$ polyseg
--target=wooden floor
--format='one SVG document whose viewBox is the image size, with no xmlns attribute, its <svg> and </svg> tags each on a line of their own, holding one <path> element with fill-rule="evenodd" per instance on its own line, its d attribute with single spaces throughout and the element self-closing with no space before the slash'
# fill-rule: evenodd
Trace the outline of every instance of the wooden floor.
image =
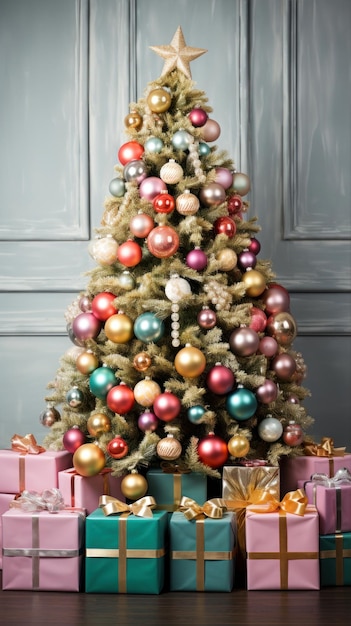
<svg viewBox="0 0 351 626">
<path fill-rule="evenodd" d="M 351 624 L 351 587 L 334 587 L 316 591 L 246 591 L 242 589 L 235 589 L 230 593 L 222 593 L 164 592 L 159 595 L 119 595 L 17 591 L 0 591 L 0 624 L 6 626 L 12 624 L 18 626 L 36 625 L 79 626 L 103 626 L 107 624 L 119 626 L 220 626 L 234 625 L 239 626 L 338 626 Z"/>
</svg>

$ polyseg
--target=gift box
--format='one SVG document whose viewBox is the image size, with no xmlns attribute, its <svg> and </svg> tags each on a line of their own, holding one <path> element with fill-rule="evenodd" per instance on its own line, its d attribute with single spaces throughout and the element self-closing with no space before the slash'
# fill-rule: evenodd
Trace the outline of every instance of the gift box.
<svg viewBox="0 0 351 626">
<path fill-rule="evenodd" d="M 335 533 L 322 536 L 320 536 L 320 576 L 321 586 L 346 586 L 351 585 L 351 533 Z"/>
<path fill-rule="evenodd" d="M 288 589 L 320 589 L 319 562 L 319 535 L 318 514 L 315 508 L 308 504 L 303 515 L 290 513 L 281 509 L 271 512 L 257 512 L 247 509 L 246 514 L 247 583 L 247 590 Z"/>
<path fill-rule="evenodd" d="M 319 529 L 320 535 L 326 535 L 343 532 L 351 532 L 351 475 L 348 470 L 342 469 L 337 472 L 333 478 L 329 478 L 324 474 L 320 474 L 312 475 L 311 480 L 307 481 L 298 481 L 298 487 L 304 489 L 309 502 L 315 506 L 319 515 Z"/>
<path fill-rule="evenodd" d="M 165 571 L 165 548 L 168 517 L 166 512 L 153 510 L 151 517 L 144 517 L 137 514 L 131 514 L 127 511 L 120 514 L 105 514 L 102 508 L 98 508 L 86 518 L 86 552 L 85 575 L 85 592 L 90 593 L 119 593 L 142 594 L 158 594 L 163 590 Z M 135 503 L 126 507 L 139 506 Z"/>
<path fill-rule="evenodd" d="M 176 471 L 174 466 L 165 464 L 163 469 L 154 468 L 149 470 L 146 474 L 146 479 L 148 483 L 148 493 L 156 499 L 157 503 L 157 509 L 169 512 L 173 512 L 178 509 L 182 496 L 186 495 L 191 498 L 199 502 L 204 502 L 207 498 L 207 477 L 202 473 Z"/>
<path fill-rule="evenodd" d="M 44 511 L 30 512 L 12 508 L 2 515 L 3 533 L 3 562 L 2 585 L 3 590 L 15 589 L 20 590 L 65 591 L 79 592 L 81 586 L 81 577 L 83 561 L 85 512 L 77 510 L 61 510 L 55 513 Z"/>
<path fill-rule="evenodd" d="M 62 470 L 58 475 L 58 485 L 67 506 L 85 508 L 88 514 L 92 513 L 99 505 L 99 498 L 103 495 L 109 495 L 124 501 L 126 501 L 121 491 L 121 478 L 112 476 L 111 470 L 107 468 L 95 476 L 84 477 L 77 473 L 75 469 Z"/>
<path fill-rule="evenodd" d="M 58 487 L 58 472 L 72 467 L 72 454 L 66 451 L 46 451 L 36 454 L 29 453 L 23 454 L 13 450 L 0 450 L 0 492 L 5 493 L 16 493 L 21 492 L 26 489 L 40 492 L 52 487 Z"/>
<path fill-rule="evenodd" d="M 228 592 L 232 591 L 234 580 L 234 563 L 236 536 L 236 521 L 235 514 L 231 512 L 224 512 L 221 517 L 213 518 L 202 515 L 190 520 L 181 511 L 173 513 L 170 520 L 170 591 L 207 591 Z"/>
<path fill-rule="evenodd" d="M 8 494 L 0 493 L 0 569 L 2 569 L 2 514 L 6 512 L 9 508 L 10 502 L 15 498 L 15 494 Z"/>
</svg>

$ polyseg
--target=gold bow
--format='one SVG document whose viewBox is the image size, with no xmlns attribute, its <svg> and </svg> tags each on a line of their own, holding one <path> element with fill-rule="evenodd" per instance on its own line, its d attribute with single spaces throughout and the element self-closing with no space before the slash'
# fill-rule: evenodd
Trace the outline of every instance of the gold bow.
<svg viewBox="0 0 351 626">
<path fill-rule="evenodd" d="M 35 438 L 32 434 L 28 434 L 23 437 L 17 434 L 14 434 L 11 439 L 11 450 L 18 452 L 23 455 L 28 454 L 38 454 L 42 453 L 46 451 L 42 446 L 38 445 Z"/>
<path fill-rule="evenodd" d="M 328 437 L 323 437 L 320 443 L 318 444 L 314 442 L 304 442 L 304 454 L 307 456 L 329 457 L 336 456 L 344 456 L 346 451 L 346 447 L 334 448 L 334 442 L 332 438 Z"/>
<path fill-rule="evenodd" d="M 168 461 L 163 461 L 165 462 L 161 462 L 160 466 L 163 472 L 167 474 L 180 474 L 191 473 L 191 470 L 187 467 L 185 463 L 180 461 L 173 463 L 172 463 Z"/>
<path fill-rule="evenodd" d="M 179 511 L 183 512 L 184 515 L 189 521 L 198 518 L 199 516 L 203 516 L 208 517 L 214 519 L 219 519 L 223 517 L 223 513 L 227 510 L 224 500 L 219 498 L 215 498 L 207 501 L 201 506 L 194 500 L 188 497 L 183 496 L 180 502 Z"/>
<path fill-rule="evenodd" d="M 136 516 L 148 518 L 153 517 L 152 509 L 156 507 L 156 500 L 151 496 L 145 496 L 130 504 L 128 504 L 108 495 L 102 495 L 99 499 L 99 506 L 103 511 L 106 516 L 124 514 L 130 515 L 132 514 Z"/>
<path fill-rule="evenodd" d="M 297 489 L 297 490 L 288 492 L 281 501 L 279 501 L 271 495 L 264 503 L 258 504 L 251 504 L 246 508 L 250 511 L 257 513 L 271 513 L 280 510 L 295 515 L 304 516 L 308 500 L 306 495 L 303 489 Z"/>
</svg>

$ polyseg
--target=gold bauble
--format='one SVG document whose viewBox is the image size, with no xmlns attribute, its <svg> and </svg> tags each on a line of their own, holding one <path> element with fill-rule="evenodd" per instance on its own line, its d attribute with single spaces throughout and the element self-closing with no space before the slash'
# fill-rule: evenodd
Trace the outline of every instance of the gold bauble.
<svg viewBox="0 0 351 626">
<path fill-rule="evenodd" d="M 200 375 L 204 370 L 206 366 L 206 359 L 204 355 L 198 348 L 188 345 L 177 353 L 174 363 L 176 369 L 179 374 L 186 378 L 194 378 Z"/>
<path fill-rule="evenodd" d="M 186 216 L 189 215 L 194 215 L 199 210 L 200 204 L 198 197 L 190 192 L 189 190 L 186 190 L 176 198 L 176 211 L 182 215 Z"/>
<path fill-rule="evenodd" d="M 158 88 L 151 91 L 150 92 L 147 98 L 147 103 L 151 111 L 155 113 L 162 113 L 168 110 L 171 104 L 171 96 L 169 92 L 162 88 Z"/>
<path fill-rule="evenodd" d="M 182 450 L 181 444 L 173 435 L 169 434 L 158 442 L 156 449 L 158 455 L 161 459 L 169 461 L 177 459 L 180 457 Z"/>
<path fill-rule="evenodd" d="M 237 256 L 234 250 L 230 248 L 224 248 L 216 254 L 216 259 L 220 264 L 220 270 L 225 271 L 230 271 L 234 269 L 237 264 Z"/>
<path fill-rule="evenodd" d="M 102 413 L 96 413 L 89 416 L 87 423 L 87 429 L 89 433 L 92 437 L 98 437 L 107 432 L 111 431 L 111 420 L 106 414 Z"/>
<path fill-rule="evenodd" d="M 228 450 L 231 456 L 238 458 L 245 457 L 248 453 L 250 449 L 250 443 L 248 439 L 244 435 L 236 434 L 229 440 L 227 446 L 228 446 Z"/>
<path fill-rule="evenodd" d="M 100 447 L 93 443 L 87 443 L 78 447 L 73 456 L 73 465 L 77 473 L 86 477 L 97 475 L 105 466 L 105 457 L 104 453 Z"/>
<path fill-rule="evenodd" d="M 127 498 L 131 500 L 136 500 L 144 496 L 148 489 L 148 484 L 144 476 L 135 472 L 132 472 L 124 477 L 121 482 L 121 491 L 123 495 Z"/>
<path fill-rule="evenodd" d="M 133 128 L 137 130 L 141 129 L 143 123 L 143 119 L 141 115 L 136 111 L 132 111 L 125 117 L 124 122 L 126 127 L 129 128 Z"/>
<path fill-rule="evenodd" d="M 144 371 L 148 369 L 151 366 L 152 360 L 148 353 L 144 352 L 140 352 L 134 357 L 133 364 L 134 368 L 138 371 Z"/>
<path fill-rule="evenodd" d="M 99 359 L 95 354 L 90 351 L 85 351 L 78 355 L 76 362 L 76 366 L 79 372 L 83 374 L 89 375 L 98 367 L 99 363 Z"/>
<path fill-rule="evenodd" d="M 154 381 L 149 379 L 145 379 L 138 382 L 135 386 L 133 391 L 135 399 L 137 403 L 144 407 L 151 407 L 154 402 L 156 397 L 161 394 L 161 389 L 159 385 Z"/>
<path fill-rule="evenodd" d="M 286 312 L 280 312 L 276 314 L 269 317 L 267 322 L 267 326 L 266 333 L 272 336 L 276 340 L 278 344 L 285 347 L 290 346 L 294 340 L 297 334 L 297 326 L 296 322 L 294 318 L 290 313 Z"/>
<path fill-rule="evenodd" d="M 245 272 L 242 278 L 243 283 L 244 282 L 246 290 L 246 294 L 251 297 L 257 297 L 262 294 L 266 287 L 266 282 L 264 276 L 256 270 L 252 269 Z"/>
<path fill-rule="evenodd" d="M 134 334 L 133 329 L 134 325 L 132 320 L 126 314 L 122 313 L 118 313 L 108 318 L 105 324 L 105 333 L 108 339 L 115 343 L 126 343 L 132 338 Z"/>
</svg>

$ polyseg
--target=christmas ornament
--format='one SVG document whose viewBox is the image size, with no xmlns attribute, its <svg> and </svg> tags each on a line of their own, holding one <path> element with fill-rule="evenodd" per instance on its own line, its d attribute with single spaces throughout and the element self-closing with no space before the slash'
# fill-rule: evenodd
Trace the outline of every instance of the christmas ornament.
<svg viewBox="0 0 351 626">
<path fill-rule="evenodd" d="M 112 195 L 116 197 L 123 197 L 125 193 L 126 189 L 123 179 L 117 177 L 113 179 L 112 179 L 109 185 L 109 190 Z"/>
<path fill-rule="evenodd" d="M 158 395 L 154 402 L 153 407 L 153 412 L 155 413 L 156 417 L 163 421 L 168 422 L 176 418 L 179 414 L 181 410 L 181 402 L 177 396 L 170 392 L 167 391 L 159 395 Z"/>
<path fill-rule="evenodd" d="M 248 269 L 243 275 L 242 280 L 245 286 L 246 290 L 246 294 L 250 297 L 257 297 L 262 294 L 266 287 L 266 283 L 264 277 L 261 273 L 254 269 Z"/>
<path fill-rule="evenodd" d="M 209 298 L 211 302 L 215 307 L 217 311 L 226 310 L 230 310 L 232 301 L 232 297 L 230 291 L 227 291 L 224 285 L 216 280 L 212 279 L 207 283 L 205 283 L 203 288 L 206 294 L 207 293 Z"/>
<path fill-rule="evenodd" d="M 79 299 L 78 303 L 79 307 L 82 312 L 86 312 L 91 311 L 91 300 L 88 295 L 84 295 Z"/>
<path fill-rule="evenodd" d="M 144 352 L 141 352 L 136 355 L 135 356 L 133 360 L 133 365 L 136 370 L 142 372 L 142 371 L 146 371 L 151 365 L 152 364 L 152 360 L 148 353 Z"/>
<path fill-rule="evenodd" d="M 132 274 L 128 271 L 124 271 L 122 272 L 116 276 L 117 283 L 119 287 L 127 291 L 132 291 L 135 287 L 135 280 Z"/>
<path fill-rule="evenodd" d="M 271 368 L 276 374 L 279 380 L 286 382 L 291 379 L 296 370 L 296 362 L 290 354 L 286 353 L 280 353 L 272 359 Z"/>
<path fill-rule="evenodd" d="M 229 197 L 227 202 L 227 206 L 229 215 L 234 215 L 240 213 L 243 207 L 243 202 L 241 196 L 237 194 L 234 194 Z"/>
<path fill-rule="evenodd" d="M 105 324 L 105 333 L 108 339 L 115 343 L 126 343 L 132 339 L 133 335 L 133 321 L 125 313 L 120 312 L 110 317 L 109 317 Z"/>
<path fill-rule="evenodd" d="M 146 177 L 140 185 L 139 189 L 139 193 L 140 197 L 150 201 L 151 203 L 155 197 L 163 191 L 167 191 L 166 185 L 160 178 L 156 177 Z"/>
<path fill-rule="evenodd" d="M 114 412 L 118 414 L 123 415 L 131 411 L 134 405 L 134 395 L 133 390 L 123 383 L 118 385 L 111 388 L 107 394 L 106 399 L 106 403 L 109 409 Z"/>
<path fill-rule="evenodd" d="M 229 342 L 231 351 L 236 355 L 242 357 L 250 356 L 254 354 L 257 350 L 259 345 L 259 337 L 256 331 L 251 328 L 247 327 L 242 327 L 237 329 L 232 332 L 229 338 Z"/>
<path fill-rule="evenodd" d="M 172 227 L 164 225 L 164 226 L 161 225 L 153 229 L 149 234 L 147 240 L 147 247 L 152 255 L 158 258 L 168 258 L 177 252 L 179 245 L 179 238 L 177 232 Z"/>
<path fill-rule="evenodd" d="M 136 130 L 140 130 L 142 126 L 143 122 L 143 118 L 142 117 L 137 111 L 133 110 L 124 118 L 124 122 L 125 126 L 129 129 L 132 128 Z"/>
<path fill-rule="evenodd" d="M 124 179 L 128 182 L 134 183 L 138 185 L 141 185 L 143 181 L 147 178 L 147 168 L 145 163 L 141 160 L 132 160 L 125 165 L 123 172 Z"/>
<path fill-rule="evenodd" d="M 254 269 L 257 263 L 257 259 L 255 255 L 247 249 L 240 253 L 238 257 L 238 265 L 240 269 L 245 270 L 250 269 Z"/>
<path fill-rule="evenodd" d="M 127 498 L 131 500 L 137 500 L 142 497 L 147 493 L 148 485 L 147 481 L 144 476 L 134 471 L 123 478 L 121 482 L 121 491 L 123 495 Z"/>
<path fill-rule="evenodd" d="M 171 159 L 161 167 L 160 172 L 160 178 L 167 184 L 173 185 L 178 183 L 182 179 L 184 174 L 183 169 L 174 159 Z"/>
<path fill-rule="evenodd" d="M 221 131 L 220 125 L 214 119 L 208 118 L 205 124 L 200 129 L 202 139 L 206 142 L 208 141 L 211 142 L 217 140 L 220 135 Z"/>
<path fill-rule="evenodd" d="M 240 458 L 245 457 L 248 453 L 250 449 L 250 443 L 246 436 L 239 434 L 235 434 L 237 435 L 232 436 L 227 445 L 228 449 L 230 455 L 236 458 Z"/>
<path fill-rule="evenodd" d="M 204 407 L 200 405 L 194 405 L 187 410 L 187 415 L 188 419 L 191 423 L 196 424 L 201 421 L 202 416 L 203 416 L 206 411 Z"/>
<path fill-rule="evenodd" d="M 228 450 L 227 445 L 224 440 L 212 433 L 210 433 L 198 443 L 198 454 L 201 462 L 206 465 L 214 469 L 218 468 L 224 465 L 228 457 Z"/>
<path fill-rule="evenodd" d="M 157 418 L 155 414 L 150 411 L 146 411 L 140 415 L 138 419 L 138 428 L 144 432 L 150 431 L 153 432 L 157 429 L 159 423 Z"/>
<path fill-rule="evenodd" d="M 190 111 L 188 115 L 189 119 L 194 127 L 202 127 L 206 122 L 208 118 L 208 114 L 200 107 L 196 107 Z"/>
<path fill-rule="evenodd" d="M 211 152 L 211 148 L 205 143 L 200 141 L 199 144 L 198 150 L 199 154 L 199 156 L 208 156 Z"/>
<path fill-rule="evenodd" d="M 162 71 L 162 76 L 166 75 L 174 69 L 177 68 L 187 77 L 191 79 L 190 62 L 205 53 L 205 49 L 191 47 L 186 45 L 181 27 L 179 26 L 176 31 L 170 44 L 169 45 L 151 46 L 152 50 L 166 60 Z"/>
<path fill-rule="evenodd" d="M 174 210 L 175 206 L 175 201 L 173 197 L 165 191 L 163 191 L 154 198 L 152 203 L 154 208 L 156 212 L 161 213 L 169 214 Z"/>
<path fill-rule="evenodd" d="M 132 240 L 128 240 L 120 245 L 117 252 L 117 257 L 120 263 L 127 267 L 134 267 L 139 264 L 142 258 L 142 250 L 139 244 Z"/>
<path fill-rule="evenodd" d="M 109 292 L 101 292 L 94 297 L 91 304 L 92 312 L 96 318 L 102 321 L 106 321 L 111 315 L 116 314 L 117 310 L 113 303 L 116 299 L 115 295 Z"/>
<path fill-rule="evenodd" d="M 260 309 L 256 307 L 252 307 L 250 311 L 251 316 L 251 320 L 249 324 L 249 327 L 254 330 L 258 333 L 262 332 L 265 330 L 267 323 L 267 318 L 264 312 Z"/>
<path fill-rule="evenodd" d="M 161 389 L 159 385 L 154 381 L 149 378 L 145 378 L 145 379 L 138 382 L 134 387 L 134 395 L 135 401 L 139 404 L 144 407 L 151 407 L 153 404 L 157 396 L 161 394 Z"/>
<path fill-rule="evenodd" d="M 287 397 L 286 401 L 291 404 L 299 404 L 299 399 L 295 394 L 291 394 Z"/>
<path fill-rule="evenodd" d="M 219 184 L 215 182 L 208 184 L 201 188 L 199 195 L 200 202 L 206 207 L 218 206 L 224 202 L 226 197 L 224 188 Z"/>
<path fill-rule="evenodd" d="M 234 250 L 230 248 L 223 248 L 217 252 L 215 257 L 219 265 L 219 269 L 226 272 L 233 270 L 237 264 L 237 256 Z"/>
<path fill-rule="evenodd" d="M 293 447 L 301 445 L 304 439 L 304 434 L 302 429 L 300 425 L 293 420 L 292 419 L 284 429 L 282 437 L 284 442 L 285 443 L 290 446 Z"/>
<path fill-rule="evenodd" d="M 100 321 L 91 312 L 88 312 L 79 314 L 73 321 L 72 324 L 72 328 L 73 332 L 77 339 L 81 341 L 85 341 L 89 339 L 96 339 L 100 332 L 102 325 Z"/>
<path fill-rule="evenodd" d="M 81 353 L 77 356 L 76 362 L 76 366 L 79 372 L 86 375 L 90 374 L 98 367 L 99 363 L 99 359 L 92 351 L 88 350 Z"/>
<path fill-rule="evenodd" d="M 77 347 L 84 347 L 84 341 L 80 341 L 75 335 L 72 328 L 72 323 L 68 323 L 66 327 L 67 332 L 70 339 L 75 345 Z"/>
<path fill-rule="evenodd" d="M 279 285 L 275 284 L 268 284 L 266 290 L 262 295 L 262 299 L 265 306 L 265 311 L 267 316 L 274 315 L 278 313 L 290 311 L 290 296 L 288 291 L 283 287 Z"/>
<path fill-rule="evenodd" d="M 72 387 L 66 394 L 66 401 L 69 405 L 69 406 L 73 408 L 77 408 L 81 406 L 84 401 L 84 393 L 77 387 Z"/>
<path fill-rule="evenodd" d="M 273 402 L 277 399 L 278 393 L 278 388 L 275 382 L 270 379 L 265 379 L 264 383 L 256 389 L 256 396 L 259 402 L 265 404 L 269 404 Z"/>
<path fill-rule="evenodd" d="M 199 200 L 197 196 L 190 192 L 190 190 L 186 190 L 176 198 L 176 209 L 178 213 L 184 216 L 196 214 L 199 210 L 200 204 Z"/>
<path fill-rule="evenodd" d="M 226 190 L 232 186 L 233 180 L 233 172 L 232 172 L 226 168 L 222 167 L 216 167 L 215 182 L 218 183 Z"/>
<path fill-rule="evenodd" d="M 207 375 L 206 380 L 206 384 L 209 390 L 218 395 L 223 395 L 229 393 L 232 389 L 235 382 L 235 378 L 233 372 L 227 367 L 218 363 L 210 369 Z"/>
<path fill-rule="evenodd" d="M 197 317 L 197 321 L 200 327 L 206 330 L 208 330 L 212 328 L 216 325 L 217 319 L 217 317 L 216 312 L 208 308 L 204 307 L 198 314 Z"/>
<path fill-rule="evenodd" d="M 206 268 L 208 262 L 208 258 L 206 254 L 198 247 L 188 253 L 186 257 L 186 263 L 188 267 L 197 271 L 201 271 Z"/>
<path fill-rule="evenodd" d="M 168 299 L 173 302 L 176 303 L 180 301 L 185 297 L 191 294 L 191 289 L 190 285 L 187 280 L 176 275 L 172 275 L 172 276 L 167 282 L 165 286 L 165 294 Z"/>
<path fill-rule="evenodd" d="M 76 426 L 69 429 L 64 433 L 62 441 L 65 450 L 73 454 L 78 448 L 86 442 L 86 437 L 84 433 Z"/>
<path fill-rule="evenodd" d="M 204 370 L 206 366 L 206 359 L 203 353 L 197 348 L 188 344 L 184 348 L 179 351 L 176 356 L 174 361 L 174 365 L 178 373 L 185 378 L 194 378 L 200 376 Z"/>
<path fill-rule="evenodd" d="M 252 237 L 251 240 L 249 247 L 249 251 L 256 255 L 256 257 L 259 253 L 261 248 L 261 244 L 260 243 L 256 238 Z"/>
<path fill-rule="evenodd" d="M 178 130 L 180 131 L 176 131 L 172 137 L 172 144 L 175 149 L 184 151 L 188 150 L 189 147 L 192 142 L 193 139 L 191 135 L 185 130 Z"/>
<path fill-rule="evenodd" d="M 274 442 L 278 440 L 281 436 L 283 432 L 283 426 L 279 420 L 271 416 L 268 416 L 259 423 L 258 428 L 258 433 L 261 439 L 267 442 Z"/>
<path fill-rule="evenodd" d="M 134 333 L 137 338 L 142 341 L 146 343 L 159 341 L 163 337 L 165 329 L 164 322 L 160 319 L 152 312 L 145 312 L 137 317 L 134 323 Z"/>
<path fill-rule="evenodd" d="M 274 338 L 266 336 L 261 339 L 260 340 L 259 344 L 258 353 L 265 355 L 267 357 L 271 357 L 275 356 L 278 351 L 279 347 L 278 344 Z"/>
<path fill-rule="evenodd" d="M 170 93 L 166 90 L 162 88 L 158 88 L 150 91 L 147 97 L 147 103 L 151 111 L 155 113 L 162 113 L 168 110 L 171 104 L 171 97 Z"/>
<path fill-rule="evenodd" d="M 118 381 L 116 378 L 114 370 L 106 366 L 102 366 L 94 370 L 91 374 L 89 380 L 89 384 L 91 393 L 98 398 L 104 401 L 108 392 Z"/>
<path fill-rule="evenodd" d="M 250 190 L 250 182 L 249 178 L 246 174 L 238 172 L 235 172 L 233 176 L 233 187 L 235 192 L 241 196 L 245 196 Z"/>
<path fill-rule="evenodd" d="M 150 232 L 154 227 L 155 225 L 153 218 L 145 213 L 141 212 L 136 215 L 130 220 L 130 225 L 129 225 L 131 233 L 136 237 L 141 238 L 145 238 Z"/>
<path fill-rule="evenodd" d="M 99 264 L 105 266 L 111 265 L 116 262 L 117 257 L 118 243 L 109 235 L 105 237 L 92 240 L 88 246 L 88 251 L 91 257 Z"/>
<path fill-rule="evenodd" d="M 125 457 L 128 453 L 128 446 L 125 440 L 121 437 L 117 436 L 110 441 L 107 445 L 107 451 L 110 456 L 115 459 L 120 459 Z"/>
<path fill-rule="evenodd" d="M 233 238 L 236 232 L 236 225 L 234 221 L 228 216 L 222 216 L 215 221 L 214 226 L 214 230 L 217 235 L 224 234 L 230 239 Z"/>
<path fill-rule="evenodd" d="M 111 421 L 109 417 L 104 413 L 95 413 L 90 415 L 87 421 L 87 429 L 89 433 L 92 437 L 98 437 L 107 432 L 111 431 Z"/>
<path fill-rule="evenodd" d="M 249 390 L 242 387 L 238 387 L 238 389 L 232 393 L 227 397 L 226 404 L 226 408 L 231 417 L 239 421 L 243 421 L 251 418 L 254 414 L 257 408 L 257 401 L 255 395 Z"/>
<path fill-rule="evenodd" d="M 101 472 L 105 465 L 105 456 L 101 448 L 94 443 L 85 443 L 77 448 L 73 455 L 73 465 L 77 473 L 83 476 L 87 477 L 96 475 Z"/>
<path fill-rule="evenodd" d="M 54 407 L 48 406 L 45 410 L 40 413 L 39 420 L 41 424 L 45 427 L 50 428 L 55 422 L 60 421 L 61 417 L 61 416 L 58 410 Z"/>
<path fill-rule="evenodd" d="M 164 460 L 171 461 L 176 459 L 180 457 L 182 450 L 181 444 L 172 434 L 168 434 L 167 436 L 159 441 L 156 448 L 157 455 Z"/>
<path fill-rule="evenodd" d="M 144 147 L 136 141 L 131 141 L 126 143 L 121 146 L 118 152 L 118 158 L 121 164 L 125 165 L 131 161 L 140 160 L 144 152 Z"/>
<path fill-rule="evenodd" d="M 146 152 L 152 153 L 155 154 L 162 152 L 163 146 L 164 148 L 164 143 L 161 138 L 155 137 L 149 137 L 145 142 L 144 147 Z"/>
<path fill-rule="evenodd" d="M 279 345 L 286 347 L 292 344 L 297 334 L 297 326 L 295 320 L 291 314 L 287 312 L 282 312 L 270 316 L 267 321 L 266 333 L 271 336 L 273 336 Z"/>
</svg>

